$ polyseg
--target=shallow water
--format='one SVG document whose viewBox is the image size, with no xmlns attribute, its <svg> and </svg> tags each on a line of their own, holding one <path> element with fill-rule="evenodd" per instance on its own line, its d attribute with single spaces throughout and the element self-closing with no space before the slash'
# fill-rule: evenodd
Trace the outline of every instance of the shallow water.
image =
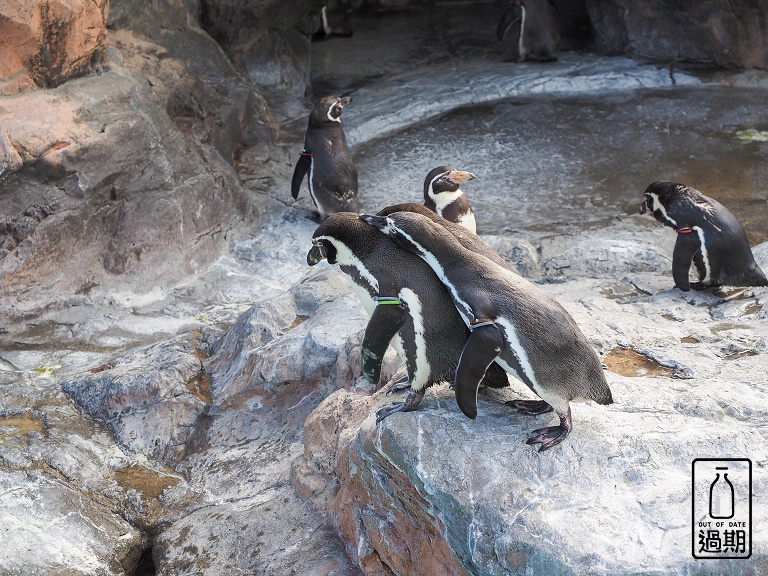
<svg viewBox="0 0 768 576">
<path fill-rule="evenodd" d="M 611 218 L 637 214 L 645 186 L 656 180 L 671 180 L 691 185 L 724 204 L 743 222 L 753 244 L 768 238 L 768 143 L 738 133 L 752 129 L 758 134 L 768 130 L 768 111 L 765 90 L 721 87 L 644 90 L 624 94 L 525 99 L 455 111 L 354 151 L 360 175 L 360 194 L 366 209 L 396 202 L 419 201 L 424 176 L 433 167 L 446 163 L 474 173 L 478 178 L 462 186 L 476 213 L 480 233 L 495 233 L 511 229 L 535 229 L 554 224 L 577 225 L 595 224 Z"/>
<path fill-rule="evenodd" d="M 421 200 L 423 179 L 429 170 L 444 163 L 476 173 L 477 179 L 462 186 L 476 212 L 479 233 L 497 233 L 506 230 L 542 231 L 553 227 L 577 230 L 602 225 L 608 220 L 637 215 L 644 187 L 656 180 L 671 180 L 687 184 L 720 201 L 741 220 L 753 245 L 768 239 L 768 95 L 767 89 L 721 86 L 710 83 L 701 87 L 674 87 L 620 92 L 533 96 L 456 110 L 376 141 L 356 146 L 353 152 L 360 175 L 360 197 L 364 210 L 372 212 L 392 203 Z M 382 78 L 406 74 L 412 84 L 414 71 L 423 71 L 426 98 L 430 83 L 450 84 L 452 78 L 432 73 L 436 63 L 449 63 L 457 73 L 453 81 L 460 83 L 461 69 L 497 62 L 499 74 L 510 75 L 539 66 L 546 81 L 548 66 L 500 62 L 501 49 L 495 38 L 495 25 L 504 6 L 488 4 L 438 3 L 436 7 L 376 13 L 354 18 L 355 35 L 350 39 L 333 39 L 313 45 L 312 82 L 315 93 L 351 93 L 355 107 L 355 91 L 367 86 L 375 88 Z M 397 93 L 390 93 L 393 108 L 404 104 Z M 634 217 L 629 225 L 649 225 Z M 492 88 L 472 85 L 473 93 Z M 582 53 L 569 51 L 568 58 L 579 58 Z M 697 75 L 715 74 L 698 67 Z"/>
</svg>

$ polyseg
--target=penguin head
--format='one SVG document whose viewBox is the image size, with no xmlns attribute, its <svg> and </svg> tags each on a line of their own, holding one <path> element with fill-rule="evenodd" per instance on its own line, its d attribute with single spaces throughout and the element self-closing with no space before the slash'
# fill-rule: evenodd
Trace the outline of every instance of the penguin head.
<svg viewBox="0 0 768 576">
<path fill-rule="evenodd" d="M 344 107 L 350 103 L 351 98 L 347 97 L 331 96 L 326 96 L 316 103 L 310 114 L 309 121 L 309 125 L 318 125 L 330 122 L 341 122 L 340 118 Z"/>
<path fill-rule="evenodd" d="M 426 177 L 424 183 L 424 199 L 435 201 L 437 196 L 442 193 L 449 192 L 460 192 L 460 185 L 465 182 L 474 179 L 475 175 L 470 172 L 458 170 L 450 166 L 440 166 L 430 171 Z"/>
<path fill-rule="evenodd" d="M 679 183 L 663 181 L 658 181 L 651 184 L 646 188 L 640 208 L 640 214 L 651 212 L 656 220 L 663 224 L 677 229 L 691 224 L 691 220 L 696 218 L 696 212 L 703 212 L 705 217 L 712 212 L 712 201 L 697 190 Z"/>
<path fill-rule="evenodd" d="M 371 251 L 376 240 L 376 233 L 358 219 L 358 214 L 353 212 L 339 212 L 331 215 L 317 228 L 313 235 L 312 246 L 307 255 L 307 262 L 311 267 L 324 259 L 330 264 L 346 265 L 363 258 Z"/>
</svg>

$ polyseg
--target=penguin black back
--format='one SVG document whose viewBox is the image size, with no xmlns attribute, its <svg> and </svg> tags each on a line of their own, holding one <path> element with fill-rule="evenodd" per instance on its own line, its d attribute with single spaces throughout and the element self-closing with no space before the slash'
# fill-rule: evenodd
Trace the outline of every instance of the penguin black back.
<svg viewBox="0 0 768 576">
<path fill-rule="evenodd" d="M 611 404 L 612 397 L 597 354 L 566 310 L 553 298 L 536 286 L 486 257 L 464 247 L 458 238 L 438 224 L 419 214 L 398 212 L 385 217 L 364 215 L 360 218 L 394 240 L 400 246 L 417 254 L 429 265 L 447 288 L 459 313 L 472 332 L 464 348 L 456 373 L 455 387 L 457 401 L 464 414 L 473 419 L 477 414 L 477 387 L 486 370 L 495 363 L 520 380 L 541 397 L 541 401 L 519 401 L 514 405 L 529 415 L 554 410 L 560 418 L 560 425 L 535 430 L 528 443 L 540 443 L 543 450 L 555 445 L 566 437 L 572 428 L 570 400 L 592 400 L 601 404 Z"/>
<path fill-rule="evenodd" d="M 363 348 L 364 373 L 372 380 L 377 381 L 384 352 L 391 339 L 397 334 L 399 351 L 405 362 L 414 396 L 406 400 L 405 409 L 411 410 L 417 407 L 427 387 L 442 381 L 453 381 L 460 356 L 469 333 L 445 288 L 432 271 L 419 257 L 399 247 L 388 238 L 360 220 L 357 214 L 339 213 L 331 216 L 320 225 L 313 235 L 313 246 L 306 261 L 312 266 L 325 257 L 330 264 L 338 264 L 351 279 L 353 288 L 371 317 L 365 336 Z M 483 384 L 487 386 L 500 387 L 508 385 L 506 374 L 500 370 L 489 373 Z M 386 298 L 384 305 L 376 302 L 375 298 Z M 393 300 L 400 300 L 401 306 L 394 304 Z"/>
<path fill-rule="evenodd" d="M 706 196 L 694 188 L 673 182 L 656 181 L 646 188 L 640 210 L 641 215 L 650 211 L 658 222 L 675 230 L 678 234 L 673 254 L 673 276 L 676 286 L 683 290 L 722 286 L 768 286 L 768 280 L 755 261 L 744 230 L 737 218 L 719 202 Z M 699 281 L 690 284 L 689 271 L 693 262 Z"/>
<path fill-rule="evenodd" d="M 359 212 L 360 207 L 357 196 L 358 186 L 358 173 L 347 144 L 346 138 L 340 118 L 344 107 L 349 104 L 350 99 L 336 96 L 327 96 L 317 102 L 310 113 L 304 140 L 304 147 L 296 164 L 292 180 L 292 195 L 295 200 L 298 196 L 303 178 L 307 176 L 309 191 L 321 219 L 337 212 Z"/>
</svg>

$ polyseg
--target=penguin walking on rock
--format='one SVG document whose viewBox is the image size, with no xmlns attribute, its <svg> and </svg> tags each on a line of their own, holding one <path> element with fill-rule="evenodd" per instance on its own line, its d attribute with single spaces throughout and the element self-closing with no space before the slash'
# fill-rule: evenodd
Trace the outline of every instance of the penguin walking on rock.
<svg viewBox="0 0 768 576">
<path fill-rule="evenodd" d="M 304 147 L 295 166 L 291 187 L 293 199 L 298 198 L 302 181 L 308 173 L 307 181 L 311 197 L 318 210 L 320 221 L 337 212 L 359 212 L 358 189 L 358 172 L 350 153 L 340 118 L 344 107 L 350 103 L 351 99 L 347 97 L 327 96 L 317 102 L 310 113 L 304 140 Z"/>
<path fill-rule="evenodd" d="M 411 389 L 405 401 L 383 408 L 376 413 L 378 421 L 398 411 L 412 411 L 418 407 L 428 387 L 442 381 L 453 381 L 458 363 L 469 333 L 445 288 L 432 271 L 419 257 L 399 247 L 388 238 L 360 220 L 357 214 L 337 213 L 326 219 L 313 234 L 313 246 L 306 257 L 310 267 L 325 259 L 331 264 L 337 264 L 349 276 L 354 291 L 371 317 L 365 332 L 362 357 L 363 373 L 372 382 L 378 385 L 383 357 L 390 342 L 405 362 Z M 498 369 L 487 373 L 482 385 L 499 388 L 509 385 L 505 371 Z"/>
<path fill-rule="evenodd" d="M 463 226 L 472 232 L 476 234 L 476 219 L 466 196 L 460 188 L 461 184 L 473 179 L 475 175 L 470 172 L 457 170 L 450 166 L 439 166 L 430 171 L 425 179 L 423 189 L 425 206 L 439 215 L 448 220 Z"/>
<path fill-rule="evenodd" d="M 503 61 L 510 61 L 521 62 L 530 60 L 539 61 L 556 61 L 560 39 L 556 9 L 550 0 L 512 0 L 509 7 L 500 20 L 497 27 L 497 38 L 499 42 L 504 42 Z"/>
<path fill-rule="evenodd" d="M 360 217 L 402 247 L 420 256 L 431 268 L 446 287 L 460 315 L 471 332 L 460 358 L 454 385 L 458 406 L 470 419 L 477 416 L 477 389 L 482 377 L 494 362 L 523 382 L 542 399 L 541 407 L 551 406 L 559 417 L 559 425 L 535 430 L 527 443 L 540 444 L 539 452 L 562 442 L 572 429 L 570 401 L 589 400 L 609 405 L 613 400 L 597 354 L 566 310 L 553 298 L 525 279 L 472 250 L 465 248 L 459 240 L 442 226 L 419 214 L 400 212 L 385 217 L 364 215 Z"/>
<path fill-rule="evenodd" d="M 755 261 L 743 227 L 733 214 L 717 201 L 706 196 L 694 188 L 677 183 L 656 181 L 646 188 L 639 213 L 651 212 L 657 221 L 675 230 L 678 235 L 673 254 L 673 277 L 676 286 L 684 291 L 723 286 L 743 287 L 752 286 L 768 286 L 768 280 Z M 692 262 L 700 281 L 691 283 L 688 277 Z"/>
</svg>

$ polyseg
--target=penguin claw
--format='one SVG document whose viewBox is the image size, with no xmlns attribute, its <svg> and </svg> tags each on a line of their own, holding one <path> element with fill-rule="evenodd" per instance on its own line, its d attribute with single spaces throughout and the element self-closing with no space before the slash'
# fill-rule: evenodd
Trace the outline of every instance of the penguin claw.
<svg viewBox="0 0 768 576">
<path fill-rule="evenodd" d="M 383 419 L 397 412 L 401 411 L 406 412 L 416 410 L 418 407 L 425 394 L 425 390 L 415 390 L 411 389 L 404 403 L 393 403 L 378 410 L 377 415 L 376 424 L 380 423 Z"/>
<path fill-rule="evenodd" d="M 404 401 L 399 403 L 393 403 L 378 410 L 377 411 L 376 424 L 378 424 L 387 417 L 397 412 L 404 411 L 405 409 L 405 405 Z"/>
<path fill-rule="evenodd" d="M 526 415 L 538 415 L 551 412 L 553 411 L 553 407 L 543 400 L 514 400 L 505 402 L 506 405 L 516 409 L 519 412 Z"/>
<path fill-rule="evenodd" d="M 532 432 L 532 437 L 527 440 L 525 444 L 532 445 L 537 443 L 541 444 L 538 451 L 541 452 L 550 448 L 558 444 L 564 440 L 570 431 L 566 430 L 559 426 L 554 426 L 537 429 Z"/>
<path fill-rule="evenodd" d="M 550 448 L 562 442 L 568 435 L 572 428 L 570 407 L 566 413 L 558 413 L 560 420 L 559 426 L 548 427 L 537 429 L 533 431 L 531 437 L 527 440 L 526 444 L 530 445 L 538 443 L 541 444 L 538 451 L 541 452 Z"/>
<path fill-rule="evenodd" d="M 404 375 L 388 386 L 386 393 L 387 396 L 393 393 L 408 389 L 411 387 L 410 382 L 407 375 Z"/>
</svg>

